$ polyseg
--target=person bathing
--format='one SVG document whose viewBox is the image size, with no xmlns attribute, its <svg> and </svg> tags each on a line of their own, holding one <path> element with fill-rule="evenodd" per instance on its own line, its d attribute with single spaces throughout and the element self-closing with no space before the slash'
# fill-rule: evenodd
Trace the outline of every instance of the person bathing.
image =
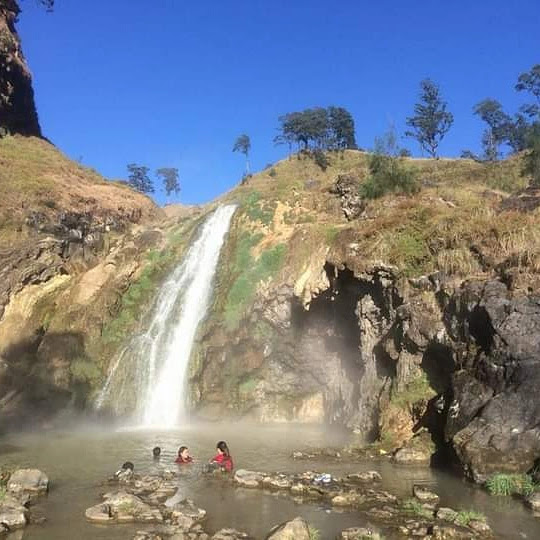
<svg viewBox="0 0 540 540">
<path fill-rule="evenodd" d="M 225 441 L 219 441 L 216 446 L 217 451 L 218 453 L 211 459 L 210 463 L 215 465 L 228 472 L 231 472 L 233 469 L 233 461 L 228 447 Z"/>
<path fill-rule="evenodd" d="M 194 459 L 190 456 L 188 447 L 184 446 L 181 446 L 178 451 L 178 454 L 176 460 L 175 458 L 175 463 L 180 464 L 185 464 L 192 463 Z"/>
</svg>

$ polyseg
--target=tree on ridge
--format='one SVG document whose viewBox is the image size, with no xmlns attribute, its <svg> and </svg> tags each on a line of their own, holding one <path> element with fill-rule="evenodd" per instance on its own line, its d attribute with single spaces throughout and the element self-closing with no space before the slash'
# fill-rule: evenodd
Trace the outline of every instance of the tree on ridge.
<svg viewBox="0 0 540 540">
<path fill-rule="evenodd" d="M 138 165 L 133 163 L 126 165 L 129 173 L 127 182 L 129 186 L 138 191 L 142 193 L 154 193 L 154 187 L 152 182 L 148 175 L 149 169 L 148 167 Z"/>
<path fill-rule="evenodd" d="M 440 143 L 453 124 L 453 114 L 447 111 L 447 103 L 442 98 L 439 87 L 434 82 L 429 79 L 423 79 L 420 84 L 421 90 L 420 97 L 420 101 L 415 105 L 414 110 L 415 115 L 407 118 L 406 123 L 412 130 L 404 132 L 406 136 L 411 137 L 417 140 L 422 150 L 427 152 L 433 158 L 437 157 L 437 150 Z"/>
<path fill-rule="evenodd" d="M 181 191 L 179 181 L 179 174 L 177 168 L 171 168 L 163 167 L 156 170 L 156 175 L 161 178 L 166 194 L 168 197 L 172 194 L 178 195 Z"/>
<path fill-rule="evenodd" d="M 245 176 L 248 176 L 250 174 L 249 159 L 249 153 L 251 148 L 251 144 L 249 136 L 245 134 L 241 134 L 236 140 L 233 147 L 233 152 L 239 152 L 245 155 L 246 159 L 246 165 Z"/>
</svg>

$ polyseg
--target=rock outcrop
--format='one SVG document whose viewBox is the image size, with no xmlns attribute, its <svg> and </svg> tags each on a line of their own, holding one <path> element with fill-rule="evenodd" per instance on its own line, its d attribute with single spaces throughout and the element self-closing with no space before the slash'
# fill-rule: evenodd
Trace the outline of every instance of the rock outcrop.
<svg viewBox="0 0 540 540">
<path fill-rule="evenodd" d="M 19 134 L 27 136 L 42 136 L 35 104 L 30 71 L 22 52 L 20 39 L 15 27 L 16 20 L 20 10 L 15 0 L 0 0 L 0 137 L 9 134 Z"/>
</svg>

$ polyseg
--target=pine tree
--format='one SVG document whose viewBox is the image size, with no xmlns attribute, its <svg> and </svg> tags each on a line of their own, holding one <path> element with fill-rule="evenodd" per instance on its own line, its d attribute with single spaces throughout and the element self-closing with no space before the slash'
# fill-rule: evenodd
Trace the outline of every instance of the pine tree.
<svg viewBox="0 0 540 540">
<path fill-rule="evenodd" d="M 138 165 L 133 163 L 126 165 L 129 173 L 128 178 L 128 184 L 134 189 L 142 193 L 154 193 L 154 187 L 152 182 L 148 175 L 149 169 L 148 167 Z"/>
</svg>

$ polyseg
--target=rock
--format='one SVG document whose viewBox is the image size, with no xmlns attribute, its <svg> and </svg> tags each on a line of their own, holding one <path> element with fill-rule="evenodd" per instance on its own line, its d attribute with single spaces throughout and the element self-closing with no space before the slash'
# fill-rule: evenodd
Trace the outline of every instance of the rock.
<svg viewBox="0 0 540 540">
<path fill-rule="evenodd" d="M 365 527 L 353 527 L 343 530 L 339 535 L 336 540 L 365 540 L 369 539 L 374 540 L 380 540 L 381 538 L 380 534 L 371 528 Z"/>
<path fill-rule="evenodd" d="M 423 486 L 419 485 L 413 485 L 413 496 L 422 502 L 438 503 L 439 499 L 439 496 L 433 492 L 429 490 Z"/>
<path fill-rule="evenodd" d="M 235 529 L 225 528 L 227 529 L 222 529 L 214 534 L 211 538 L 211 540 L 249 540 L 250 538 L 246 533 L 240 532 Z"/>
<path fill-rule="evenodd" d="M 350 174 L 338 175 L 334 184 L 330 190 L 331 193 L 337 194 L 340 198 L 342 210 L 347 220 L 351 221 L 361 216 L 365 210 L 367 205 L 360 195 L 360 181 L 357 176 Z"/>
<path fill-rule="evenodd" d="M 253 488 L 259 487 L 262 483 L 264 478 L 264 474 L 258 472 L 240 469 L 235 472 L 234 477 L 234 481 L 239 485 L 244 487 Z"/>
<path fill-rule="evenodd" d="M 85 516 L 88 521 L 100 523 L 115 522 L 121 523 L 136 522 L 159 523 L 163 521 L 163 517 L 158 509 L 153 508 L 149 505 L 145 503 L 138 497 L 123 491 L 108 493 L 104 495 L 104 502 L 89 508 L 85 511 Z"/>
<path fill-rule="evenodd" d="M 439 540 L 454 539 L 463 540 L 471 540 L 475 537 L 470 532 L 464 531 L 448 525 L 435 525 L 432 530 L 432 538 Z"/>
<path fill-rule="evenodd" d="M 431 452 L 422 449 L 409 447 L 404 447 L 397 450 L 394 454 L 392 458 L 396 463 L 405 464 L 429 464 L 431 457 Z"/>
<path fill-rule="evenodd" d="M 355 473 L 347 475 L 347 480 L 354 482 L 365 483 L 378 482 L 382 481 L 382 476 L 376 471 L 369 471 L 365 472 Z"/>
<path fill-rule="evenodd" d="M 10 530 L 22 528 L 27 524 L 28 518 L 28 509 L 20 503 L 15 497 L 8 494 L 4 496 L 4 498 L 0 500 L 0 524 L 6 527 L 8 531 Z"/>
<path fill-rule="evenodd" d="M 206 510 L 197 507 L 191 499 L 184 499 L 170 508 L 171 512 L 171 523 L 182 528 L 182 530 L 187 531 L 197 524 L 204 520 L 206 516 Z"/>
<path fill-rule="evenodd" d="M 292 485 L 292 481 L 285 475 L 277 475 L 273 476 L 264 476 L 262 483 L 264 487 L 273 489 L 282 490 L 286 490 L 290 489 Z"/>
<path fill-rule="evenodd" d="M 308 524 L 302 517 L 297 517 L 292 520 L 286 522 L 273 528 L 267 536 L 265 540 L 310 540 L 311 537 Z"/>
<path fill-rule="evenodd" d="M 365 500 L 365 496 L 359 493 L 352 491 L 344 492 L 331 498 L 331 504 L 334 506 L 358 506 L 362 504 Z"/>
<path fill-rule="evenodd" d="M 49 482 L 48 478 L 44 473 L 37 469 L 18 469 L 11 475 L 7 484 L 7 490 L 12 493 L 17 494 L 25 493 L 32 495 L 39 494 L 47 492 Z"/>
<path fill-rule="evenodd" d="M 468 522 L 468 527 L 474 531 L 483 535 L 491 535 L 492 531 L 490 526 L 484 521 L 480 520 L 472 520 Z"/>
<path fill-rule="evenodd" d="M 437 519 L 439 519 L 453 522 L 456 518 L 458 513 L 454 510 L 450 508 L 446 507 L 441 507 L 437 510 L 436 515 Z"/>
<path fill-rule="evenodd" d="M 536 492 L 531 495 L 525 499 L 525 504 L 530 507 L 533 511 L 533 512 L 538 513 L 540 514 L 540 492 Z"/>
</svg>

